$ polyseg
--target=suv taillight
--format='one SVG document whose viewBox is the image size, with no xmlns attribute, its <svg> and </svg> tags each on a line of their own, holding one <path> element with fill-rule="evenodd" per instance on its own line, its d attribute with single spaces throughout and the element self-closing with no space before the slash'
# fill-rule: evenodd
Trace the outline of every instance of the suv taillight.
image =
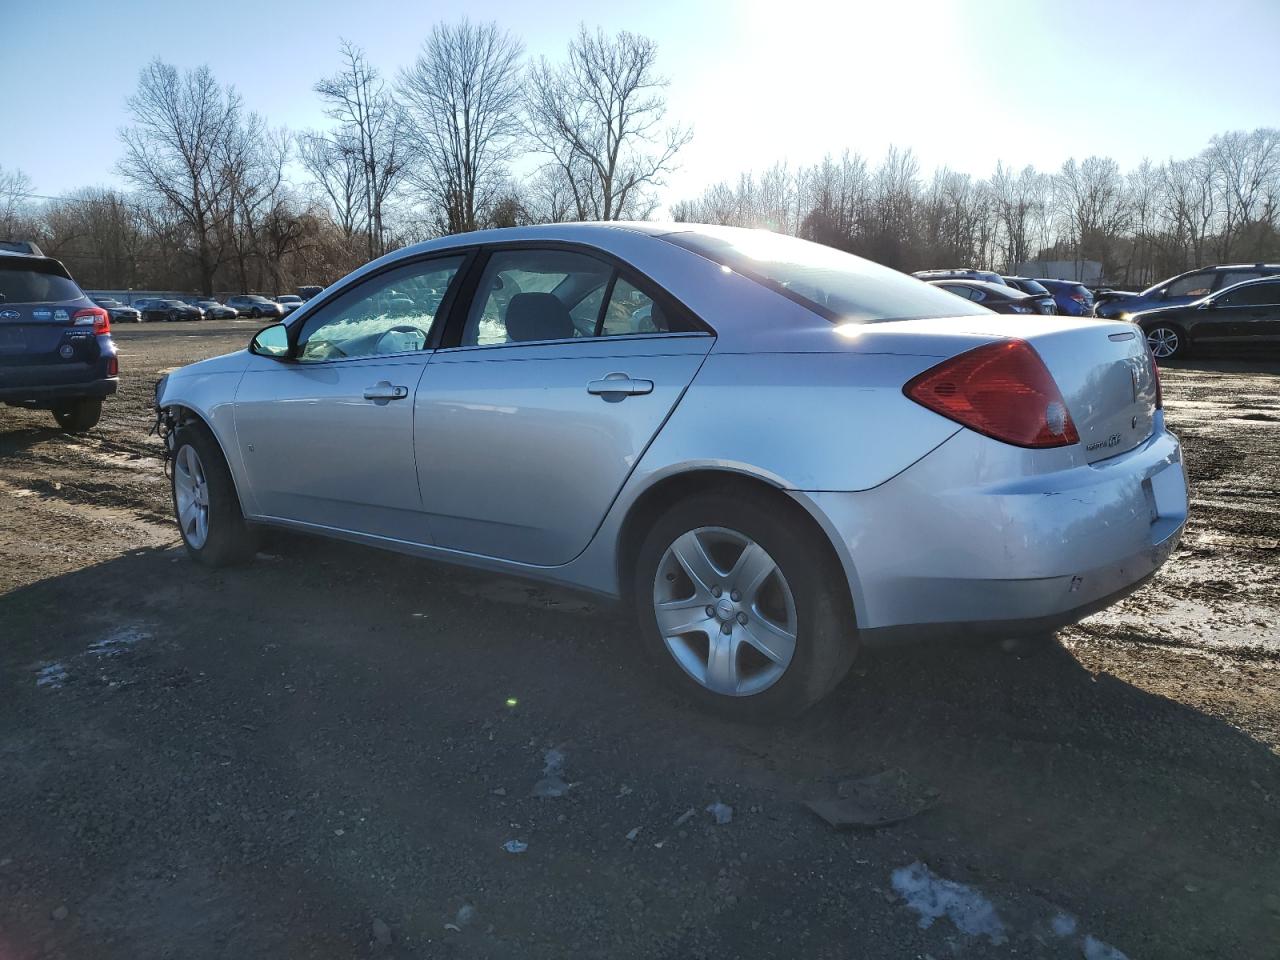
<svg viewBox="0 0 1280 960">
<path fill-rule="evenodd" d="M 1044 448 L 1067 446 L 1079 442 L 1078 434 L 1055 381 L 1038 354 L 1027 341 L 1014 339 L 987 344 L 962 353 L 916 376 L 903 387 L 904 395 L 929 409 L 986 436 L 1021 447 Z"/>
<path fill-rule="evenodd" d="M 76 326 L 83 326 L 92 325 L 94 334 L 105 334 L 110 332 L 110 317 L 106 310 L 99 307 L 77 310 L 72 317 L 72 324 Z"/>
</svg>

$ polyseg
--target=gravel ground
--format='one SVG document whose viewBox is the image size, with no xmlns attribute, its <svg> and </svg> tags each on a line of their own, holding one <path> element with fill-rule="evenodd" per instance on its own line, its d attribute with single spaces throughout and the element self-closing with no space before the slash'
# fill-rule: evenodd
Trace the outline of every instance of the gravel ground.
<svg viewBox="0 0 1280 960">
<path fill-rule="evenodd" d="M 1186 445 L 1194 510 L 1180 549 L 1155 581 L 1116 607 L 1053 637 L 1016 643 L 924 643 L 866 655 L 831 700 L 789 725 L 750 729 L 707 718 L 670 699 L 633 656 L 630 630 L 614 611 L 568 594 L 352 546 L 275 536 L 253 566 L 214 573 L 192 565 L 178 547 L 146 404 L 159 371 L 243 345 L 256 325 L 248 321 L 117 328 L 126 382 L 95 433 L 72 439 L 54 432 L 49 415 L 0 407 L 0 958 L 117 957 L 1011 957 L 1160 957 L 1276 958 L 1280 924 L 1280 364 L 1205 360 L 1165 371 L 1168 418 Z M 936 805 L 893 827 L 837 834 L 801 804 L 835 794 L 839 780 L 897 769 Z M 705 810 L 718 801 L 734 809 L 727 824 Z"/>
</svg>

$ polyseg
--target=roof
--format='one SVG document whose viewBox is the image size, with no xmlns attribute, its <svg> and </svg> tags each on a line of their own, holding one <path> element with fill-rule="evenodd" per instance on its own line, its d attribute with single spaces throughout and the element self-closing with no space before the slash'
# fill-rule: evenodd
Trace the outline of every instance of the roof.
<svg viewBox="0 0 1280 960">
<path fill-rule="evenodd" d="M 1012 299 L 1016 299 L 1033 296 L 1003 284 L 998 284 L 988 281 L 964 278 L 942 278 L 925 281 L 934 285 L 951 284 L 974 288 L 1003 295 Z"/>
</svg>

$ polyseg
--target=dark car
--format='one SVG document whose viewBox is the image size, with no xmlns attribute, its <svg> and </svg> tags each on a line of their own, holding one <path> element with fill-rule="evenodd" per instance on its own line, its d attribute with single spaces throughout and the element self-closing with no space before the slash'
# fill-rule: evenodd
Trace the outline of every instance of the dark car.
<svg viewBox="0 0 1280 960">
<path fill-rule="evenodd" d="M 112 298 L 100 297 L 92 297 L 93 302 L 107 311 L 112 323 L 127 322 L 139 323 L 142 319 L 140 310 L 126 305 Z"/>
<path fill-rule="evenodd" d="M 1005 284 L 1031 296 L 1037 299 L 1038 304 L 1043 305 L 1047 302 L 1051 309 L 1039 312 L 1054 314 L 1062 312 L 1058 309 L 1056 299 L 1052 292 L 1045 287 L 1041 282 L 1030 278 L 1020 277 L 1001 277 Z"/>
<path fill-rule="evenodd" d="M 5 252 L 20 253 L 40 257 L 44 256 L 43 252 L 39 246 L 32 241 L 8 239 L 0 239 L 0 252 Z"/>
<path fill-rule="evenodd" d="M 226 305 L 237 310 L 239 316 L 257 319 L 264 318 L 281 318 L 287 313 L 281 305 L 263 296 L 257 295 L 238 295 L 230 297 L 226 300 Z"/>
<path fill-rule="evenodd" d="M 1100 298 L 1095 308 L 1095 315 L 1107 319 L 1129 319 L 1133 314 L 1161 307 L 1189 304 L 1231 286 L 1258 278 L 1280 274 L 1280 264 L 1251 264 L 1221 265 L 1192 270 L 1156 284 L 1137 294 L 1124 294 L 1115 290 L 1104 299 Z"/>
<path fill-rule="evenodd" d="M 227 306 L 212 298 L 191 298 L 187 302 L 191 305 L 201 309 L 205 319 L 236 319 L 239 315 L 235 308 Z"/>
<path fill-rule="evenodd" d="M 104 398 L 116 392 L 118 384 L 118 356 L 110 334 L 110 315 L 83 293 L 62 264 L 55 259 L 0 252 L 0 401 L 9 405 L 51 410 L 58 424 L 67 432 L 82 432 L 98 424 Z"/>
<path fill-rule="evenodd" d="M 316 285 L 302 285 L 297 288 L 298 294 L 304 302 L 309 300 L 323 291 L 323 287 Z"/>
<path fill-rule="evenodd" d="M 1095 302 L 1092 292 L 1080 282 L 1047 278 L 1036 278 L 1036 282 L 1043 286 L 1054 298 L 1058 313 L 1070 316 L 1093 316 Z"/>
<path fill-rule="evenodd" d="M 1188 304 L 1158 308 L 1133 314 L 1130 319 L 1143 329 L 1154 356 L 1161 361 L 1182 357 L 1199 348 L 1243 346 L 1280 348 L 1280 275 L 1240 283 Z"/>
<path fill-rule="evenodd" d="M 1000 285 L 1006 285 L 1004 278 L 995 272 L 968 268 L 952 268 L 950 269 L 935 269 L 916 271 L 911 275 L 927 282 L 946 280 L 975 280 Z"/>
<path fill-rule="evenodd" d="M 148 301 L 142 312 L 143 320 L 148 321 L 191 321 L 203 319 L 203 312 L 200 308 L 176 299 L 153 299 Z"/>
<path fill-rule="evenodd" d="M 1055 313 L 1052 298 L 1047 296 L 1036 297 L 1004 284 L 996 284 L 978 280 L 957 279 L 953 280 L 930 281 L 932 285 L 940 287 L 956 295 L 979 304 L 997 313 L 1051 315 Z"/>
</svg>

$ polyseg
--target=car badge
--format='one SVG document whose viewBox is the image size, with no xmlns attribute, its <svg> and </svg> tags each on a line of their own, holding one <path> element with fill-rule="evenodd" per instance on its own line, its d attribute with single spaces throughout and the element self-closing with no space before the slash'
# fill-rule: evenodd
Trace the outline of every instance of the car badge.
<svg viewBox="0 0 1280 960">
<path fill-rule="evenodd" d="M 8 309 L 0 311 L 0 320 L 13 320 L 20 319 L 21 314 L 17 310 Z"/>
<path fill-rule="evenodd" d="M 59 354 L 65 359 L 70 359 L 75 353 L 74 347 L 69 344 L 65 344 L 60 347 Z"/>
<path fill-rule="evenodd" d="M 67 311 L 63 309 L 54 310 L 53 317 L 54 320 L 60 322 L 64 322 L 69 319 L 69 315 Z"/>
<path fill-rule="evenodd" d="M 47 320 L 51 319 L 53 315 L 51 310 L 46 309 L 37 309 L 32 311 L 32 317 L 37 320 Z"/>
</svg>

